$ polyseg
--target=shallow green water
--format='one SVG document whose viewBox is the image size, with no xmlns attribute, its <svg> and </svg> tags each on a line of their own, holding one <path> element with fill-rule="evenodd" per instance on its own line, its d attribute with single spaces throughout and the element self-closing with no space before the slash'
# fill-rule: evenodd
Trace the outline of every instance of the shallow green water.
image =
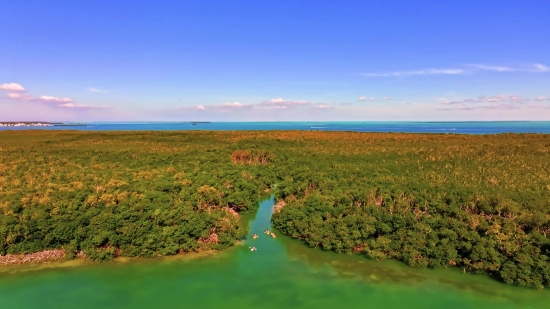
<svg viewBox="0 0 550 309">
<path fill-rule="evenodd" d="M 260 239 L 247 241 L 244 246 L 237 247 L 220 254 L 188 260 L 158 259 L 133 262 L 97 264 L 70 268 L 60 268 L 0 274 L 0 308 L 200 308 L 387 308 L 446 308 L 450 309 L 471 308 L 550 308 L 550 292 L 507 286 L 485 276 L 464 274 L 457 270 L 418 270 L 393 261 L 381 262 L 371 261 L 359 256 L 346 256 L 307 248 L 297 241 L 281 236 L 274 240 L 261 232 L 269 227 L 273 199 L 262 202 L 255 219 L 251 221 L 251 233 L 258 233 Z M 249 251 L 248 246 L 254 246 L 259 249 L 253 253 Z"/>
</svg>

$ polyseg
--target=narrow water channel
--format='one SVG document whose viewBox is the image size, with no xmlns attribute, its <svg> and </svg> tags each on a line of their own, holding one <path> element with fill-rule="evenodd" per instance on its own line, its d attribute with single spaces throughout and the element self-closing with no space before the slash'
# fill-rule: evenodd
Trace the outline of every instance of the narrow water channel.
<svg viewBox="0 0 550 309">
<path fill-rule="evenodd" d="M 298 241 L 278 234 L 276 240 L 262 233 L 266 229 L 271 229 L 270 223 L 273 201 L 272 197 L 263 201 L 255 217 L 250 223 L 250 235 L 243 245 L 212 255 L 181 258 L 169 258 L 82 265 L 77 267 L 62 267 L 28 271 L 18 268 L 11 272 L 0 272 L 0 308 L 175 308 L 313 308 L 317 309 L 330 308 L 454 308 L 550 308 L 550 292 L 545 290 L 539 291 L 509 286 L 480 275 L 466 275 L 455 269 L 439 270 L 425 270 L 415 269 L 394 261 L 375 262 L 360 256 L 341 255 L 308 248 Z M 253 241 L 251 237 L 255 232 L 261 237 Z M 256 247 L 258 251 L 250 252 L 250 246 Z"/>
</svg>

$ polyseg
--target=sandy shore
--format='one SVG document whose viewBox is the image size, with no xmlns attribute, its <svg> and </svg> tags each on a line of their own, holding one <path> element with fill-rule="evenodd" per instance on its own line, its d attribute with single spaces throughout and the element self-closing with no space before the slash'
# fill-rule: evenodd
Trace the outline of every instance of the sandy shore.
<svg viewBox="0 0 550 309">
<path fill-rule="evenodd" d="M 100 264 L 90 260 L 83 255 L 78 256 L 72 260 L 65 260 L 65 253 L 61 250 L 49 250 L 45 251 L 24 255 L 12 255 L 0 256 L 0 274 L 5 273 L 15 273 L 57 268 L 77 267 L 87 265 Z M 125 263 L 142 261 L 153 262 L 170 262 L 175 261 L 190 260 L 198 258 L 214 256 L 222 253 L 226 251 L 207 250 L 209 251 L 196 252 L 153 258 L 127 257 L 118 257 L 106 263 Z"/>
</svg>

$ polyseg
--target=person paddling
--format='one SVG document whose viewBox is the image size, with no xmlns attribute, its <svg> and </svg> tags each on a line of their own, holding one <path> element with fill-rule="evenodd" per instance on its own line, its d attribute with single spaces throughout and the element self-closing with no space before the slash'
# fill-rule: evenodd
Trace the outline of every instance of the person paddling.
<svg viewBox="0 0 550 309">
<path fill-rule="evenodd" d="M 276 237 L 275 233 L 271 233 L 271 237 L 273 238 L 277 238 Z"/>
<path fill-rule="evenodd" d="M 253 233 L 253 239 L 257 239 L 258 237 L 259 236 L 255 233 L 254 235 Z"/>
</svg>

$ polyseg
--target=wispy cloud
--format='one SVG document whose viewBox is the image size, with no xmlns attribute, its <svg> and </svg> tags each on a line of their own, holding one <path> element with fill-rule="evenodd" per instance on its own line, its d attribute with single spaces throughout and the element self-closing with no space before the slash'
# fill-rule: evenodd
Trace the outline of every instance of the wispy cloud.
<svg viewBox="0 0 550 309">
<path fill-rule="evenodd" d="M 30 95 L 26 94 L 14 93 L 8 93 L 6 96 L 7 98 L 15 100 L 28 101 L 42 102 L 51 103 L 73 103 L 73 100 L 69 98 L 61 98 L 50 96 L 46 96 L 34 97 Z"/>
<path fill-rule="evenodd" d="M 445 105 L 450 105 L 461 104 L 465 102 L 475 102 L 477 101 L 470 99 L 466 99 L 468 100 L 460 101 L 445 101 L 441 103 Z"/>
<path fill-rule="evenodd" d="M 550 70 L 550 68 L 547 66 L 542 64 L 536 63 L 534 65 L 533 63 L 534 71 L 537 72 L 549 72 Z"/>
<path fill-rule="evenodd" d="M 65 103 L 58 105 L 59 107 L 75 109 L 107 109 L 111 107 L 109 106 L 92 106 L 79 104 L 69 103 Z"/>
<path fill-rule="evenodd" d="M 497 66 L 480 64 L 473 64 L 467 65 L 473 68 L 479 70 L 487 71 L 502 72 L 546 72 L 550 71 L 550 69 L 545 65 L 537 63 L 527 65 L 518 67 L 501 66 Z"/>
<path fill-rule="evenodd" d="M 463 105 L 459 106 L 448 107 L 438 108 L 438 110 L 474 110 L 475 108 L 475 107 Z"/>
<path fill-rule="evenodd" d="M 35 97 L 31 95 L 22 92 L 26 91 L 24 87 L 19 84 L 13 83 L 7 84 L 0 85 L 0 90 L 13 91 L 6 94 L 6 98 L 13 100 L 22 101 L 36 102 L 47 103 L 53 106 L 64 108 L 108 108 L 108 106 L 95 106 L 79 104 L 75 104 L 73 99 L 69 98 L 60 98 L 48 95 L 44 95 L 39 97 Z"/>
<path fill-rule="evenodd" d="M 549 99 L 550 101 L 550 98 L 545 98 L 544 96 L 540 96 L 536 98 L 533 100 L 538 101 L 543 101 Z"/>
<path fill-rule="evenodd" d="M 382 73 L 364 73 L 360 75 L 371 77 L 398 77 L 402 76 L 425 75 L 452 75 L 463 74 L 467 72 L 462 69 L 456 69 L 453 68 L 449 69 L 424 69 L 409 71 L 398 71 Z"/>
<path fill-rule="evenodd" d="M 36 98 L 33 100 L 40 101 L 55 103 L 70 103 L 74 102 L 72 99 L 68 98 L 61 98 L 50 96 L 42 96 L 38 98 Z"/>
<path fill-rule="evenodd" d="M 490 105 L 487 105 L 479 106 L 480 109 L 516 109 L 520 108 L 519 106 L 512 104 L 494 104 Z"/>
<path fill-rule="evenodd" d="M 87 90 L 91 92 L 98 93 L 107 93 L 110 91 L 104 90 L 103 90 L 91 87 L 88 87 Z"/>
<path fill-rule="evenodd" d="M 241 110 L 243 109 L 252 107 L 252 104 L 245 104 L 238 102 L 228 102 L 230 103 L 225 103 L 214 105 L 199 105 L 188 107 L 181 107 L 173 109 L 175 110 L 200 111 L 205 111 L 224 112 L 228 112 L 232 110 Z"/>
<path fill-rule="evenodd" d="M 320 105 L 315 105 L 314 108 L 319 109 L 333 109 L 334 107 L 324 104 L 318 104 Z"/>
<path fill-rule="evenodd" d="M 25 88 L 21 85 L 16 83 L 5 83 L 0 85 L 0 90 L 18 92 L 25 92 Z"/>
<path fill-rule="evenodd" d="M 33 97 L 29 95 L 25 94 L 15 93 L 7 93 L 6 96 L 7 98 L 17 100 L 29 100 L 29 101 L 33 99 Z"/>
<path fill-rule="evenodd" d="M 497 103 L 501 102 L 518 103 L 524 103 L 529 101 L 529 99 L 523 97 L 518 95 L 510 95 L 503 94 L 499 95 L 491 96 L 488 97 L 484 96 L 480 96 L 475 99 L 470 98 L 462 100 L 456 100 L 452 101 L 444 100 L 441 104 L 448 105 L 453 105 L 467 103 Z"/>
<path fill-rule="evenodd" d="M 226 113 L 250 110 L 262 111 L 275 110 L 286 110 L 300 108 L 329 109 L 335 108 L 333 106 L 323 103 L 317 103 L 302 101 L 287 100 L 282 98 L 276 98 L 256 103 L 244 103 L 236 102 L 208 105 L 198 105 L 190 107 L 183 107 L 177 108 L 174 110 L 205 111 Z"/>
<path fill-rule="evenodd" d="M 376 98 L 372 97 L 368 98 L 364 96 L 362 96 L 357 99 L 360 101 L 376 101 Z M 384 100 L 388 98 L 383 98 L 385 99 L 381 99 Z"/>
<path fill-rule="evenodd" d="M 299 101 L 287 100 L 280 98 L 276 98 L 278 99 L 272 99 L 268 101 L 264 101 L 256 105 L 260 106 L 270 108 L 268 107 L 279 108 L 286 108 L 311 105 L 314 104 L 306 101 Z"/>
<path fill-rule="evenodd" d="M 438 110 L 457 110 L 470 111 L 478 109 L 495 110 L 504 110 L 519 109 L 520 107 L 516 105 L 512 104 L 490 104 L 492 105 L 471 106 L 466 105 L 454 106 L 450 107 L 438 108 Z"/>
<path fill-rule="evenodd" d="M 500 94 L 502 95 L 486 96 L 480 96 L 475 99 L 470 98 L 462 100 L 444 101 L 441 103 L 447 107 L 438 108 L 438 110 L 464 110 L 487 109 L 493 110 L 500 109 L 518 109 L 522 106 L 526 106 L 525 104 L 531 100 L 518 95 L 512 95 Z M 545 100 L 545 97 L 538 97 L 535 101 L 540 101 Z M 482 104 L 484 103 L 491 103 L 489 104 Z"/>
<path fill-rule="evenodd" d="M 31 95 L 24 93 L 10 92 L 6 94 L 6 98 L 13 100 L 21 101 L 38 102 L 48 104 L 49 106 L 61 108 L 80 109 L 102 109 L 111 108 L 108 106 L 95 106 L 79 104 L 75 104 L 74 100 L 70 98 L 63 98 L 51 96 L 44 95 L 39 97 L 35 97 Z M 1 86 L 9 85 L 10 86 L 5 88 L 15 89 L 10 91 L 17 91 L 22 92 L 26 90 L 19 84 L 5 84 Z"/>
<path fill-rule="evenodd" d="M 480 64 L 470 64 L 469 67 L 479 70 L 491 71 L 500 72 L 507 72 L 514 71 L 514 69 L 510 67 L 502 66 L 495 66 Z"/>
<path fill-rule="evenodd" d="M 394 99 L 388 97 L 384 97 L 382 100 L 386 101 L 390 101 Z"/>
<path fill-rule="evenodd" d="M 538 63 L 533 63 L 528 65 L 517 67 L 496 65 L 478 64 L 468 64 L 460 66 L 456 68 L 434 68 L 404 71 L 382 72 L 383 73 L 372 72 L 360 74 L 360 75 L 371 77 L 398 77 L 432 75 L 453 75 L 470 74 L 481 71 L 500 72 L 549 72 L 550 70 L 548 66 Z"/>
<path fill-rule="evenodd" d="M 233 107 L 237 108 L 248 107 L 252 105 L 250 104 L 245 104 L 237 102 L 232 102 L 234 103 L 225 103 L 220 105 L 220 106 L 225 107 Z"/>
</svg>

